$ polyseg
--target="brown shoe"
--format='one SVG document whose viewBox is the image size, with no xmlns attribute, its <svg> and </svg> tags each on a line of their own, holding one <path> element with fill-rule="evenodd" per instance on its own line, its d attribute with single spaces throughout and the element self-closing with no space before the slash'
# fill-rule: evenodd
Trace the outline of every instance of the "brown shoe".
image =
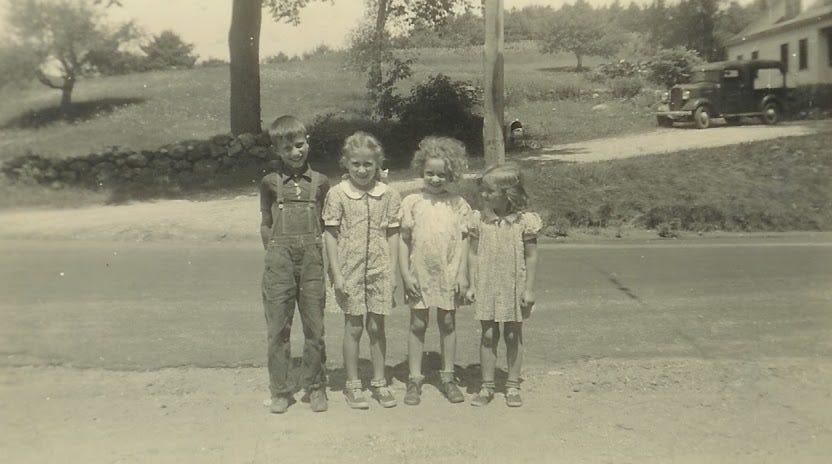
<svg viewBox="0 0 832 464">
<path fill-rule="evenodd" d="M 494 396 L 494 391 L 488 388 L 484 387 L 470 400 L 471 406 L 484 406 L 491 402 Z"/>
<path fill-rule="evenodd" d="M 404 398 L 404 403 L 408 405 L 416 405 L 420 404 L 421 398 L 421 382 L 412 379 L 408 381 L 406 391 Z"/>
<path fill-rule="evenodd" d="M 455 381 L 451 381 L 447 382 L 441 382 L 440 390 L 450 403 L 459 403 L 464 402 L 464 396 L 458 387 Z"/>
</svg>

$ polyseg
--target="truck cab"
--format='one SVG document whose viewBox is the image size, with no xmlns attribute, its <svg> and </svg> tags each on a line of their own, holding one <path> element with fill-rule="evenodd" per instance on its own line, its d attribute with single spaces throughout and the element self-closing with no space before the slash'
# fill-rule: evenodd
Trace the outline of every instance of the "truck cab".
<svg viewBox="0 0 832 464">
<path fill-rule="evenodd" d="M 709 128 L 712 118 L 724 118 L 727 124 L 738 124 L 741 117 L 759 117 L 765 124 L 776 124 L 787 109 L 788 90 L 786 86 L 786 75 L 784 67 L 780 61 L 768 60 L 744 60 L 709 63 L 692 68 L 689 83 L 674 85 L 663 100 L 656 113 L 658 126 L 670 127 L 676 122 L 692 122 L 700 129 Z"/>
</svg>

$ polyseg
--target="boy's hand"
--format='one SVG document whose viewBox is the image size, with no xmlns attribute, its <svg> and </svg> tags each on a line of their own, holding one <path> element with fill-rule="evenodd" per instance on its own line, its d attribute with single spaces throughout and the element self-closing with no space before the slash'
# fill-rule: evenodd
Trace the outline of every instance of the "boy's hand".
<svg viewBox="0 0 832 464">
<path fill-rule="evenodd" d="M 407 275 L 402 277 L 404 288 L 405 294 L 408 298 L 418 300 L 420 297 L 420 290 L 419 286 L 417 282 L 411 275 Z"/>
</svg>

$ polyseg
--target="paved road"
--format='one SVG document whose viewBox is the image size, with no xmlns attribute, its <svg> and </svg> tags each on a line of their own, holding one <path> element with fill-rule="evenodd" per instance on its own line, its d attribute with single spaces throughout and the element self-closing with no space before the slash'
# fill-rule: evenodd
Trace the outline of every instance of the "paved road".
<svg viewBox="0 0 832 464">
<path fill-rule="evenodd" d="M 724 239 L 643 243 L 633 242 L 586 245 L 543 244 L 537 308 L 526 329 L 528 363 L 549 364 L 588 358 L 642 359 L 668 357 L 752 359 L 771 356 L 832 357 L 832 241 L 828 234 L 758 239 Z M 170 366 L 263 366 L 264 326 L 259 294 L 262 251 L 251 241 L 234 245 L 133 244 L 120 242 L 62 242 L 0 241 L 0 351 L 3 365 L 52 364 L 141 370 Z M 477 326 L 465 310 L 459 315 L 460 364 L 476 363 Z M 331 364 L 340 365 L 340 316 L 331 313 L 326 321 Z M 407 311 L 399 311 L 388 322 L 389 340 L 404 340 Z M 389 342 L 391 363 L 405 360 L 405 342 Z M 436 333 L 431 330 L 428 343 L 436 345 Z"/>
</svg>

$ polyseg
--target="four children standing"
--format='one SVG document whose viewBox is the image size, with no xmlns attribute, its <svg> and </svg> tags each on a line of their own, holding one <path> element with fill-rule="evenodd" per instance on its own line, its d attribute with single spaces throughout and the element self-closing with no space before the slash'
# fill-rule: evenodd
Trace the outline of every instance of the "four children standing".
<svg viewBox="0 0 832 464">
<path fill-rule="evenodd" d="M 344 393 L 348 406 L 358 409 L 369 408 L 358 374 L 359 344 L 365 327 L 369 338 L 373 375 L 369 395 L 384 408 L 398 404 L 385 378 L 386 338 L 384 317 L 392 312 L 396 270 L 400 272 L 411 317 L 408 344 L 409 377 L 404 402 L 409 405 L 420 404 L 424 339 L 431 312 L 436 311 L 442 360 L 440 392 L 453 404 L 465 401 L 453 375 L 456 350 L 456 309 L 466 301 L 472 303 L 482 327 L 480 350 L 482 389 L 470 400 L 473 406 L 483 406 L 493 399 L 497 344 L 502 322 L 507 354 L 506 402 L 510 406 L 522 406 L 519 387 L 522 358 L 522 326 L 534 302 L 533 284 L 537 259 L 536 238 L 542 224 L 538 214 L 525 211 L 526 197 L 519 169 L 511 163 L 488 168 L 479 183 L 483 209 L 475 212 L 463 198 L 446 190 L 468 165 L 464 144 L 448 137 L 427 137 L 420 142 L 411 165 L 424 181 L 422 189 L 402 200 L 396 191 L 380 180 L 384 154 L 380 142 L 371 135 L 360 131 L 345 139 L 340 163 L 347 172 L 343 180 L 330 188 L 326 177 L 308 167 L 308 137 L 304 125 L 291 116 L 282 116 L 268 129 L 280 164 L 277 172 L 266 175 L 261 182 L 261 234 L 266 251 L 263 294 L 268 336 L 268 360 L 272 413 L 283 413 L 293 401 L 294 386 L 288 383 L 290 329 L 296 302 L 305 338 L 301 377 L 313 412 L 327 410 L 324 369 L 325 357 L 323 311 L 325 305 L 324 251 L 337 304 L 344 314 L 343 358 L 346 377 Z"/>
</svg>

